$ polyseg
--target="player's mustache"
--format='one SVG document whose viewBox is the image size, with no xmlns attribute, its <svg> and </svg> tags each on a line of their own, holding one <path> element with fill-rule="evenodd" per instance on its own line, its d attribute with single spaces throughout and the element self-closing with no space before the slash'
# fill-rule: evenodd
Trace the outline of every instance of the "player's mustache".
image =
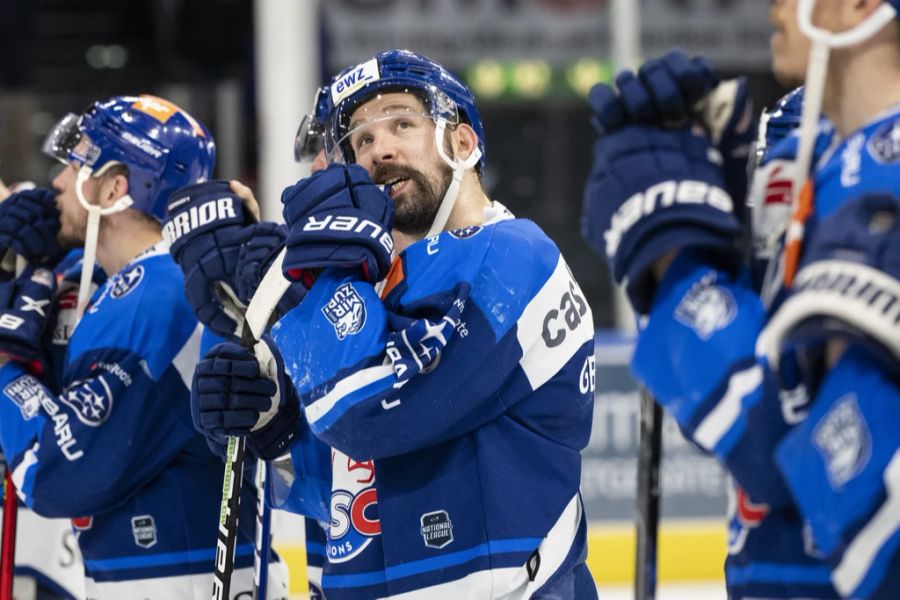
<svg viewBox="0 0 900 600">
<path fill-rule="evenodd" d="M 409 179 L 421 185 L 424 183 L 424 175 L 420 172 L 410 167 L 403 165 L 391 165 L 383 164 L 376 167 L 372 174 L 372 180 L 378 184 L 383 184 L 395 181 L 399 179 Z"/>
</svg>

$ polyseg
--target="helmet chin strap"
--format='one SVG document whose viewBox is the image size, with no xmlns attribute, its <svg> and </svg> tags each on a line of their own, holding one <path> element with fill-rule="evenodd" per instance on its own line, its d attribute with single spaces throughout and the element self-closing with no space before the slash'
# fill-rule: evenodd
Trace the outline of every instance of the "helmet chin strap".
<svg viewBox="0 0 900 600">
<path fill-rule="evenodd" d="M 444 195 L 434 220 L 426 236 L 431 237 L 443 232 L 458 197 L 463 176 L 465 171 L 475 166 L 482 156 L 481 150 L 476 146 L 472 153 L 464 160 L 452 158 L 445 151 L 443 141 L 447 123 L 445 118 L 436 118 L 435 141 L 438 154 L 453 170 L 452 180 Z"/>
<path fill-rule="evenodd" d="M 78 171 L 75 188 L 76 196 L 80 204 L 88 213 L 81 275 L 79 285 L 78 301 L 76 311 L 76 323 L 81 320 L 89 299 L 93 273 L 96 262 L 96 253 L 99 234 L 100 217 L 116 213 L 126 209 L 133 204 L 133 199 L 127 194 L 118 199 L 113 205 L 105 208 L 88 202 L 83 191 L 83 186 L 94 171 L 89 167 L 83 165 Z"/>
</svg>

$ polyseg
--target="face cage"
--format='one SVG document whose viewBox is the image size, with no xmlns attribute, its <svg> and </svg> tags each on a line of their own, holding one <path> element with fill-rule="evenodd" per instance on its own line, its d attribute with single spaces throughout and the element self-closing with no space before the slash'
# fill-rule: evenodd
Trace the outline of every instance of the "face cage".
<svg viewBox="0 0 900 600">
<path fill-rule="evenodd" d="M 80 166 L 85 166 L 92 168 L 99 158 L 102 152 L 101 148 L 92 142 L 82 129 L 83 116 L 70 113 L 62 118 L 50 131 L 44 141 L 42 148 L 44 154 L 66 165 L 76 162 Z"/>
<path fill-rule="evenodd" d="M 388 93 L 405 93 L 414 95 L 424 104 L 427 111 L 425 114 L 437 122 L 443 119 L 448 126 L 457 126 L 460 122 L 460 115 L 457 104 L 449 96 L 434 85 L 429 84 L 420 88 L 414 88 L 407 85 L 403 86 L 378 88 L 372 95 L 366 96 L 351 105 L 346 101 L 336 107 L 331 120 L 330 127 L 324 138 L 329 162 L 355 163 L 355 155 L 349 144 L 349 139 L 353 131 L 350 127 L 352 116 L 356 109 L 368 101 Z"/>
</svg>

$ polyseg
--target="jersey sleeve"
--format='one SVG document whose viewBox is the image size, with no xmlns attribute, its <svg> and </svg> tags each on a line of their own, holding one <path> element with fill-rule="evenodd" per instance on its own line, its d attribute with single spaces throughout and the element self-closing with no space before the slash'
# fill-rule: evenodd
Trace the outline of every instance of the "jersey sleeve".
<svg viewBox="0 0 900 600">
<path fill-rule="evenodd" d="M 759 299 L 747 283 L 728 272 L 715 268 L 702 254 L 688 251 L 681 254 L 669 269 L 657 292 L 648 321 L 640 332 L 632 362 L 632 371 L 674 417 L 685 437 L 705 452 L 716 456 L 732 474 L 754 502 L 778 505 L 788 500 L 787 491 L 773 464 L 774 447 L 788 429 L 779 399 L 778 384 L 766 364 L 755 357 L 756 339 L 765 321 L 765 312 Z"/>
<path fill-rule="evenodd" d="M 394 264 L 381 299 L 373 287 L 345 271 L 327 270 L 302 302 L 273 328 L 273 334 L 304 405 L 305 416 L 313 432 L 328 444 L 357 459 L 391 456 L 436 444 L 472 430 L 504 413 L 530 390 L 538 389 L 580 352 L 592 352 L 593 326 L 589 307 L 555 245 L 531 222 L 515 220 L 430 238 L 408 248 Z"/>
<path fill-rule="evenodd" d="M 142 286 L 119 298 L 108 294 L 78 326 L 73 334 L 61 392 L 57 394 L 13 362 L 0 369 L 0 443 L 11 465 L 17 490 L 28 506 L 48 517 L 70 517 L 99 514 L 126 500 L 139 486 L 155 477 L 195 435 L 190 421 L 188 388 L 199 345 L 201 331 L 185 301 L 180 300 L 175 273 L 145 274 Z"/>
<path fill-rule="evenodd" d="M 776 456 L 778 467 L 784 475 L 818 550 L 832 567 L 832 581 L 842 596 L 855 598 L 888 597 L 900 584 L 900 438 L 896 424 L 900 421 L 900 394 L 896 374 L 862 346 L 850 348 L 825 378 L 807 419 L 792 430 L 778 446 Z"/>
</svg>

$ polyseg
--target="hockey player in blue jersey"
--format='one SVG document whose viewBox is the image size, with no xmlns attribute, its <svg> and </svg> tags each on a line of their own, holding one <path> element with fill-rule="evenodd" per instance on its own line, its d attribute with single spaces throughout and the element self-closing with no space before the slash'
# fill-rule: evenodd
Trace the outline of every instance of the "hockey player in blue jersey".
<svg viewBox="0 0 900 600">
<path fill-rule="evenodd" d="M 808 190 L 790 222 L 768 221 L 779 230 L 754 232 L 757 237 L 782 239 L 801 231 L 803 243 L 793 265 L 779 243 L 770 257 L 781 270 L 768 284 L 784 282 L 785 293 L 764 289 L 763 303 L 741 264 L 735 242 L 743 212 L 739 203 L 742 190 L 729 188 L 721 168 L 728 160 L 717 143 L 715 123 L 701 120 L 676 129 L 660 113 L 673 107 L 693 120 L 689 107 L 717 83 L 699 84 L 696 65 L 664 59 L 623 80 L 618 93 L 607 87 L 591 93 L 600 133 L 585 199 L 584 232 L 593 245 L 608 258 L 637 310 L 648 317 L 640 335 L 631 367 L 678 422 L 686 436 L 721 460 L 744 490 L 739 517 L 747 517 L 725 571 L 731 597 L 810 597 L 895 598 L 900 592 L 900 511 L 896 507 L 896 456 L 900 443 L 895 427 L 884 427 L 898 401 L 897 321 L 892 317 L 900 290 L 896 257 L 900 187 L 896 144 L 900 35 L 894 0 L 851 3 L 819 0 L 795 8 L 812 11 L 812 24 L 834 32 L 866 32 L 868 40 L 832 50 L 819 141 Z M 772 149 L 769 166 L 756 174 L 770 179 L 754 186 L 754 193 L 777 195 L 795 179 L 786 174 L 798 143 L 790 136 Z M 782 54 L 798 47 L 790 32 L 779 32 L 773 41 L 774 63 L 785 74 L 805 60 Z M 776 1 L 772 10 L 779 25 L 791 22 L 777 17 L 796 6 Z"/>
<path fill-rule="evenodd" d="M 274 424 L 282 414 L 302 410 L 294 443 L 279 452 L 294 460 L 298 480 L 303 477 L 303 436 L 311 433 L 332 447 L 330 499 L 324 517 L 329 520 L 322 581 L 326 598 L 422 597 L 473 598 L 596 598 L 596 589 L 585 565 L 586 525 L 579 493 L 581 450 L 589 439 L 593 399 L 593 329 L 589 307 L 555 245 L 531 222 L 516 219 L 481 189 L 485 134 L 470 92 L 456 77 L 432 61 L 410 52 L 393 50 L 344 71 L 331 82 L 327 155 L 342 160 L 284 190 L 284 215 L 290 228 L 284 265 L 287 277 L 315 283 L 301 303 L 281 318 L 253 355 L 232 343 L 214 348 L 198 366 L 192 400 L 202 428 L 212 439 L 227 434 L 248 435 L 250 448 L 272 449 Z"/>
<path fill-rule="evenodd" d="M 7 276 L 4 286 L 0 348 L 9 359 L 0 372 L 0 443 L 11 462 L 19 496 L 38 514 L 72 518 L 83 555 L 88 598 L 207 598 L 210 594 L 222 467 L 190 425 L 189 386 L 202 331 L 183 293 L 183 279 L 163 242 L 159 225 L 168 195 L 177 187 L 207 178 L 214 164 L 214 142 L 205 127 L 175 105 L 154 96 L 116 97 L 62 120 L 48 138 L 44 149 L 67 165 L 54 180 L 46 215 L 58 211 L 47 227 L 19 227 L 26 248 L 29 236 L 52 234 L 65 247 L 89 245 L 96 234 L 96 261 L 110 277 L 92 297 L 70 339 L 60 381 L 53 381 L 47 338 L 53 325 L 54 279 L 46 276 L 49 257 L 29 256 L 33 263 L 18 277 Z M 253 494 L 248 489 L 244 530 L 239 533 L 235 594 L 248 593 L 252 586 Z M 286 580 L 279 564 L 270 573 L 270 598 L 286 596 Z M 103 212 L 99 227 L 92 230 L 88 213 Z"/>
</svg>

